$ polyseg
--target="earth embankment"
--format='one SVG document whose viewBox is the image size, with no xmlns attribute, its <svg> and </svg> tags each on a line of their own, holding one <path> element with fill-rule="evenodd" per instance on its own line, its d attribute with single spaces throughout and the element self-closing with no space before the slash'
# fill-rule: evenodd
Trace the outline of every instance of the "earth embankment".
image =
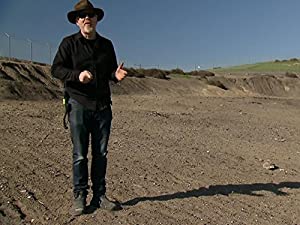
<svg viewBox="0 0 300 225">
<path fill-rule="evenodd" d="M 131 76 L 120 83 L 116 84 L 112 83 L 112 94 L 170 94 L 168 93 L 183 95 L 187 94 L 205 96 L 266 96 L 300 98 L 300 77 L 296 75 L 292 77 L 283 74 L 279 75 L 265 75 L 261 74 L 233 76 L 225 74 L 221 75 L 197 76 L 168 74 L 167 76 Z M 0 99 L 30 100 L 55 99 L 60 98 L 62 94 L 62 83 L 51 76 L 49 65 L 34 63 L 23 61 L 11 61 L 2 59 L 0 62 Z"/>
</svg>

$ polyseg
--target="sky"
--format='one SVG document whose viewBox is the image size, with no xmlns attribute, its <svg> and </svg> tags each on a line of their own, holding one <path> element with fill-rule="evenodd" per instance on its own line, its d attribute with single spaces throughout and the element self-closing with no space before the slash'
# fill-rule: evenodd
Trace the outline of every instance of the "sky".
<svg viewBox="0 0 300 225">
<path fill-rule="evenodd" d="M 300 0 L 294 0 L 159 0 L 91 0 L 94 6 L 103 9 L 105 13 L 104 19 L 98 23 L 97 28 L 98 33 L 112 40 L 116 51 L 118 62 L 124 61 L 126 66 L 131 67 L 158 68 L 167 69 L 180 68 L 186 71 L 202 68 L 222 67 L 281 59 L 300 58 Z M 8 56 L 9 52 L 8 42 L 10 42 L 10 53 L 12 57 L 31 58 L 35 61 L 51 63 L 59 44 L 63 38 L 78 31 L 78 27 L 68 22 L 67 13 L 73 9 L 78 0 L 0 0 L 0 55 Z"/>
</svg>

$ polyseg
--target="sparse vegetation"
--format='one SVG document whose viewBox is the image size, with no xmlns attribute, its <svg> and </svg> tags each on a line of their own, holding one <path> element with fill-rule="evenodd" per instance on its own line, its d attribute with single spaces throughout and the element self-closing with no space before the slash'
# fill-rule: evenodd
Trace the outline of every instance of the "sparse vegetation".
<svg viewBox="0 0 300 225">
<path fill-rule="evenodd" d="M 130 68 L 126 68 L 124 69 L 128 72 L 128 76 L 135 77 L 137 77 L 141 78 L 146 76 L 151 77 L 162 79 L 168 79 L 167 76 L 171 72 L 164 70 L 152 68 L 153 69 L 147 69 L 139 68 L 141 69 Z"/>
<path fill-rule="evenodd" d="M 292 58 L 288 60 L 279 60 L 277 59 L 273 61 L 257 63 L 253 64 L 248 64 L 236 66 L 217 69 L 212 69 L 209 71 L 216 72 L 226 72 L 230 73 L 239 72 L 268 72 L 277 72 L 286 73 L 284 72 L 296 73 L 296 74 L 300 73 L 300 60 L 296 58 Z"/>
<path fill-rule="evenodd" d="M 172 74 L 179 74 L 184 75 L 185 73 L 182 69 L 178 68 L 174 69 L 173 69 L 169 72 Z"/>
<path fill-rule="evenodd" d="M 196 70 L 192 71 L 187 73 L 187 74 L 195 76 L 204 77 L 210 77 L 215 75 L 215 74 L 209 71 L 201 70 Z"/>
<path fill-rule="evenodd" d="M 187 74 L 169 74 L 173 77 L 186 78 L 191 78 L 191 76 Z"/>
<path fill-rule="evenodd" d="M 291 72 L 287 72 L 285 73 L 286 77 L 293 78 L 298 78 L 297 74 Z"/>
</svg>

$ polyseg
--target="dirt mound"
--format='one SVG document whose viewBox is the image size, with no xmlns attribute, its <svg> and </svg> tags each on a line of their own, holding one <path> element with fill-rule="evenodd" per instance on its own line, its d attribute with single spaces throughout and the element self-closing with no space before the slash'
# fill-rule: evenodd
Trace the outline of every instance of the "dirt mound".
<svg viewBox="0 0 300 225">
<path fill-rule="evenodd" d="M 50 72 L 50 66 L 41 64 L 27 62 L 25 61 L 14 61 L 0 60 L 0 99 L 24 99 L 29 100 L 49 99 L 53 99 L 58 98 L 61 94 L 61 89 L 62 85 L 59 81 L 52 78 Z"/>
<path fill-rule="evenodd" d="M 202 77 L 208 77 L 215 76 L 215 74 L 209 71 L 201 70 L 194 70 L 196 71 L 192 71 L 188 73 L 190 75 Z"/>
<path fill-rule="evenodd" d="M 257 95 L 267 96 L 282 97 L 293 97 L 300 98 L 300 79 L 297 77 L 285 76 L 263 75 L 252 75 L 250 76 L 224 76 L 210 77 L 206 77 L 206 82 L 210 85 L 218 87 L 224 90 L 233 92 L 237 94 L 246 95 L 252 95 L 250 96 Z"/>
<path fill-rule="evenodd" d="M 128 68 L 128 78 L 117 84 L 111 83 L 113 94 L 177 94 L 182 95 L 189 94 L 205 96 L 253 96 L 257 95 L 281 97 L 300 97 L 300 78 L 296 75 L 285 74 L 281 76 L 269 75 L 261 75 L 257 74 L 244 76 L 216 75 L 207 71 L 193 71 L 188 74 L 178 76 L 174 75 L 169 71 L 154 69 L 140 69 Z M 50 75 L 50 65 L 29 62 L 17 60 L 14 61 L 1 58 L 0 61 L 0 99 L 20 99 L 25 100 L 56 99 L 61 97 L 62 93 L 62 83 Z"/>
<path fill-rule="evenodd" d="M 143 78 L 147 76 L 148 77 L 150 77 L 162 79 L 168 79 L 167 75 L 169 74 L 169 71 L 162 70 L 153 68 L 154 69 L 144 69 L 126 68 L 124 69 L 128 72 L 128 76 L 130 77 L 134 77 Z"/>
</svg>

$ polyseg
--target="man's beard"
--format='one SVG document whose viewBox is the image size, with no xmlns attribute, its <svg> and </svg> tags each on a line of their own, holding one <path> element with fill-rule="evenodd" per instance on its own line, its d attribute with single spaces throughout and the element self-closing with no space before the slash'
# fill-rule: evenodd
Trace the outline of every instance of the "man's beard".
<svg viewBox="0 0 300 225">
<path fill-rule="evenodd" d="M 94 32 L 95 30 L 95 28 L 91 26 L 86 25 L 85 27 L 84 25 L 84 32 L 88 34 L 90 34 Z"/>
</svg>

